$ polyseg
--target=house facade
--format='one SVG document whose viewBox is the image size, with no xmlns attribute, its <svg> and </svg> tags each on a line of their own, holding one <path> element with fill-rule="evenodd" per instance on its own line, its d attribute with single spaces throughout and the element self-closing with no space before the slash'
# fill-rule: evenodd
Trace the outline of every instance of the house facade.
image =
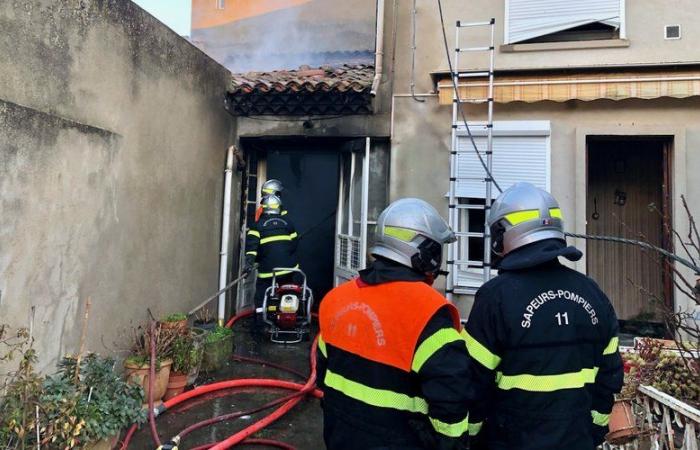
<svg viewBox="0 0 700 450">
<path fill-rule="evenodd" d="M 228 97 L 229 107 L 247 105 L 247 112 L 228 109 L 237 117 L 239 144 L 259 161 L 248 180 L 267 178 L 267 155 L 288 153 L 288 163 L 271 163 L 278 167 L 306 167 L 301 154 L 318 154 L 322 147 L 341 161 L 325 172 L 334 174 L 328 182 L 336 202 L 326 202 L 336 224 L 327 226 L 334 252 L 319 259 L 335 268 L 326 285 L 345 279 L 363 265 L 377 213 L 389 201 L 408 196 L 424 198 L 447 216 L 450 173 L 465 177 L 455 185 L 457 212 L 453 224 L 461 236 L 454 248 L 454 301 L 466 315 L 476 290 L 483 282 L 484 229 L 485 173 L 473 149 L 486 150 L 487 102 L 465 102 L 462 107 L 474 139 L 473 144 L 463 123 L 457 121 L 455 149 L 463 152 L 451 162 L 454 86 L 447 54 L 456 71 L 472 73 L 457 80 L 459 100 L 488 99 L 488 77 L 475 73 L 489 71 L 489 52 L 461 52 L 455 61 L 455 48 L 490 46 L 491 26 L 460 28 L 459 44 L 455 37 L 456 24 L 494 21 L 493 176 L 502 190 L 517 180 L 527 180 L 551 191 L 560 202 L 568 231 L 584 235 L 608 235 L 642 239 L 665 249 L 680 248 L 679 236 L 687 235 L 687 220 L 681 196 L 694 208 L 700 188 L 693 175 L 700 165 L 695 149 L 700 142 L 700 32 L 692 25 L 700 16 L 700 9 L 690 0 L 678 0 L 672 4 L 652 1 L 596 0 L 577 6 L 563 0 L 478 0 L 470 3 L 442 0 L 442 19 L 435 1 L 391 2 L 379 0 L 361 14 L 376 24 L 374 80 L 353 89 L 365 93 L 366 108 L 353 111 L 323 110 L 294 105 L 314 94 L 322 104 L 346 77 L 331 82 L 308 67 L 279 82 L 278 71 L 257 74 L 260 83 L 233 81 Z M 580 239 L 570 241 L 583 250 L 586 257 L 572 266 L 594 278 L 609 294 L 622 320 L 657 320 L 650 297 L 682 308 L 690 307 L 690 301 L 675 289 L 669 272 L 654 255 L 631 246 Z M 313 2 L 319 30 L 336 8 L 328 2 Z M 274 23 L 275 13 L 255 16 L 262 30 Z M 313 208 L 313 188 L 307 201 L 298 203 L 301 208 Z M 343 94 L 330 103 L 349 102 L 349 95 Z M 302 63 L 312 66 L 315 60 L 302 58 Z M 247 201 L 257 201 L 252 188 Z M 285 147 L 290 140 L 296 142 L 297 148 Z M 288 4 L 291 9 L 309 6 Z M 226 38 L 236 42 L 235 33 Z"/>
</svg>

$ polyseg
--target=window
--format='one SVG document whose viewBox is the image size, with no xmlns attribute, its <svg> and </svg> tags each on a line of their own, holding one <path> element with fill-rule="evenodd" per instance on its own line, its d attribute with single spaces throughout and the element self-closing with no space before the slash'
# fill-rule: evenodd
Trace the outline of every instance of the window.
<svg viewBox="0 0 700 450">
<path fill-rule="evenodd" d="M 625 25 L 624 20 L 625 0 L 589 0 L 577 2 L 569 0 L 506 0 L 505 39 L 505 44 L 526 43 L 581 41 L 625 38 Z"/>
<path fill-rule="evenodd" d="M 225 8 L 225 0 L 215 0 L 216 2 L 216 8 L 220 10 L 226 9 Z"/>
<path fill-rule="evenodd" d="M 676 40 L 681 39 L 681 26 L 679 25 L 668 25 L 666 26 L 665 27 L 665 33 L 664 35 L 666 40 Z"/>
<path fill-rule="evenodd" d="M 457 172 L 456 195 L 459 202 L 456 229 L 459 233 L 455 258 L 459 262 L 456 273 L 455 286 L 464 290 L 471 291 L 479 287 L 483 280 L 484 235 L 485 172 L 464 129 L 458 129 L 458 144 L 460 153 L 457 159 Z M 503 190 L 520 181 L 526 181 L 546 190 L 550 190 L 550 121 L 502 121 L 494 123 L 493 152 L 492 172 L 494 177 Z M 469 127 L 479 150 L 484 156 L 487 146 L 486 127 L 482 124 L 474 124 Z M 492 194 L 494 198 L 499 194 L 495 187 Z"/>
</svg>

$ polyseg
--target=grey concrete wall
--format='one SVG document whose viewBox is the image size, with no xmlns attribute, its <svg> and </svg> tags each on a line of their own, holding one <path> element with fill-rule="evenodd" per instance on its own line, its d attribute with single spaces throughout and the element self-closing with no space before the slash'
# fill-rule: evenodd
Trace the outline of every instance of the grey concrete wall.
<svg viewBox="0 0 700 450">
<path fill-rule="evenodd" d="M 186 310 L 217 290 L 223 174 L 227 146 L 234 140 L 233 121 L 221 104 L 229 72 L 128 0 L 27 0 L 20 2 L 0 2 L 0 156 L 0 321 L 23 327 L 32 322 L 42 369 L 49 369 L 62 354 L 76 351 L 85 299 L 92 298 L 87 348 L 106 353 L 127 347 L 128 326 L 145 320 L 147 306 L 157 315 Z M 235 188 L 232 198 L 237 202 L 240 196 Z"/>
</svg>

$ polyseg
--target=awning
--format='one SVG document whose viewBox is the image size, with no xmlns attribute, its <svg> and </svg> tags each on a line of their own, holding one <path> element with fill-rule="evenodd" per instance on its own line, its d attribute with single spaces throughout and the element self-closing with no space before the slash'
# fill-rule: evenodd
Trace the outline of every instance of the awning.
<svg viewBox="0 0 700 450">
<path fill-rule="evenodd" d="M 684 98 L 700 95 L 700 69 L 691 69 L 667 71 L 609 72 L 567 74 L 542 74 L 496 75 L 494 86 L 494 100 L 498 103 L 522 102 L 531 103 L 542 101 L 564 102 L 571 100 L 591 101 L 600 99 L 621 100 L 633 98 L 650 99 L 665 97 Z M 459 79 L 459 95 L 462 100 L 470 100 L 476 103 L 485 101 L 488 97 L 488 80 L 484 78 Z M 439 78 L 438 87 L 440 104 L 447 105 L 453 102 L 453 83 L 448 74 L 444 74 Z"/>
</svg>

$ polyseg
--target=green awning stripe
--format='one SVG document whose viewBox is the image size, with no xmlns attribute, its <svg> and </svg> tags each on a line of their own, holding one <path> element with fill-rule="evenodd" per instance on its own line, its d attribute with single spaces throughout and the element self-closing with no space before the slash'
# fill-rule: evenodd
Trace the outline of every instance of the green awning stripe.
<svg viewBox="0 0 700 450">
<path fill-rule="evenodd" d="M 586 368 L 576 372 L 553 375 L 533 375 L 529 374 L 515 375 L 504 375 L 499 371 L 495 380 L 499 388 L 503 390 L 518 389 L 530 392 L 552 392 L 567 389 L 581 388 L 590 383 L 594 383 L 598 370 L 597 366 L 596 368 Z"/>
<path fill-rule="evenodd" d="M 446 423 L 439 420 L 431 417 L 430 421 L 435 431 L 440 434 L 450 437 L 455 438 L 462 436 L 467 431 L 469 426 L 467 418 L 457 423 Z"/>
<path fill-rule="evenodd" d="M 471 357 L 476 360 L 485 367 L 493 371 L 501 363 L 501 358 L 493 353 L 487 348 L 473 337 L 464 329 L 462 333 L 466 341 L 467 348 Z"/>
<path fill-rule="evenodd" d="M 428 410 L 427 402 L 423 399 L 418 397 L 411 397 L 407 395 L 383 389 L 376 389 L 348 379 L 327 369 L 324 381 L 325 386 L 340 392 L 347 396 L 356 400 L 372 406 L 395 409 L 398 410 L 427 414 Z"/>
<path fill-rule="evenodd" d="M 415 373 L 419 372 L 424 363 L 436 352 L 441 349 L 444 345 L 457 341 L 461 341 L 463 340 L 458 331 L 453 328 L 445 328 L 439 330 L 422 342 L 415 353 L 413 358 L 412 369 Z"/>
<path fill-rule="evenodd" d="M 610 418 L 610 414 L 604 414 L 594 410 L 591 411 L 592 419 L 594 424 L 603 427 L 608 426 Z"/>
<path fill-rule="evenodd" d="M 617 336 L 612 338 L 607 346 L 603 351 L 603 355 L 608 355 L 616 353 L 618 350 L 619 343 L 619 339 Z"/>
</svg>

